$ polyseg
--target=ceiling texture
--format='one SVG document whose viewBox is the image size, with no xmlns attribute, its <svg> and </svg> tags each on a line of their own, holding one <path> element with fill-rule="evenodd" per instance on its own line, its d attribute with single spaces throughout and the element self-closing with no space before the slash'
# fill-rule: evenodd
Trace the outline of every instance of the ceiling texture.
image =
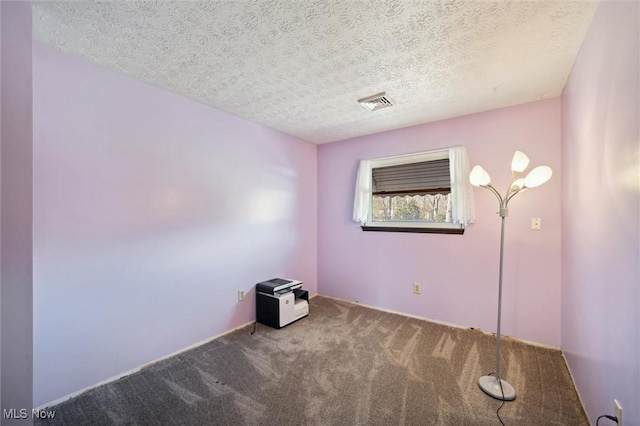
<svg viewBox="0 0 640 426">
<path fill-rule="evenodd" d="M 516 1 L 462 0 L 324 0 L 128 1 L 32 1 L 34 39 L 109 69 L 291 135 L 318 144 L 559 96 L 599 3 L 585 0 Z M 372 112 L 362 107 L 357 100 L 383 91 L 397 105 Z"/>
</svg>

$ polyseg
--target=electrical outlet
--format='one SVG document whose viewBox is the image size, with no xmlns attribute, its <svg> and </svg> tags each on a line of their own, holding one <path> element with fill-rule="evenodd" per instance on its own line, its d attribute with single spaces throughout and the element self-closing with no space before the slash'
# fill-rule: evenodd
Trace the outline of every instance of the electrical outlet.
<svg viewBox="0 0 640 426">
<path fill-rule="evenodd" d="M 531 227 L 531 229 L 536 230 L 540 230 L 541 228 L 541 219 L 539 218 L 532 218 Z"/>
<path fill-rule="evenodd" d="M 413 286 L 413 290 L 414 294 L 421 294 L 421 284 L 419 283 L 414 283 Z"/>
<path fill-rule="evenodd" d="M 238 301 L 243 301 L 245 297 L 245 292 L 243 290 L 239 290 L 238 293 Z"/>
<path fill-rule="evenodd" d="M 619 402 L 615 399 L 614 400 L 614 405 L 615 415 L 617 419 L 617 423 L 618 425 L 622 425 L 623 424 L 622 419 L 622 408 Z"/>
</svg>

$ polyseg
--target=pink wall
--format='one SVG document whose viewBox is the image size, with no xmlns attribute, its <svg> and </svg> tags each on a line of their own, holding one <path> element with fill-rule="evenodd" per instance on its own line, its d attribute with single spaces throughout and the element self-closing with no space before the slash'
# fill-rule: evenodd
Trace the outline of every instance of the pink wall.
<svg viewBox="0 0 640 426">
<path fill-rule="evenodd" d="M 1 79 L 0 138 L 0 288 L 0 336 L 0 390 L 2 425 L 18 424 L 22 425 L 33 424 L 31 419 L 9 419 L 4 417 L 5 409 L 30 409 L 32 405 L 32 358 L 33 354 L 32 331 L 33 319 L 32 308 L 32 186 L 32 74 L 31 33 L 31 6 L 29 2 L 2 1 L 0 5 L 0 75 Z"/>
<path fill-rule="evenodd" d="M 318 147 L 318 285 L 320 293 L 379 307 L 494 332 L 496 324 L 500 221 L 496 214 L 497 200 L 488 190 L 475 189 L 476 223 L 468 227 L 464 235 L 448 235 L 364 232 L 351 220 L 355 179 L 359 160 L 428 150 L 461 144 L 467 148 L 471 164 L 482 164 L 490 174 L 494 183 L 502 193 L 509 183 L 511 158 L 516 149 L 528 153 L 533 165 L 548 164 L 555 172 L 551 181 L 543 186 L 526 192 L 512 200 L 506 227 L 503 308 L 503 334 L 555 346 L 560 344 L 560 99 L 558 98 L 377 134 Z M 542 230 L 533 232 L 530 227 L 532 217 L 542 218 Z M 422 283 L 422 295 L 413 295 L 412 282 Z"/>
<path fill-rule="evenodd" d="M 302 279 L 310 293 L 316 293 L 317 242 L 316 237 L 317 193 L 316 146 L 139 82 L 36 44 L 34 50 L 34 398 L 37 406 L 146 363 L 255 319 L 254 283 L 278 276 Z M 248 291 L 246 301 L 237 302 L 237 290 Z"/>
<path fill-rule="evenodd" d="M 639 74 L 639 30 L 640 10 L 638 2 L 601 2 L 571 74 L 562 99 L 563 128 L 562 137 L 563 174 L 562 281 L 562 345 L 579 391 L 592 422 L 601 414 L 613 414 L 613 398 L 619 399 L 624 409 L 624 425 L 640 425 L 640 317 L 640 213 Z"/>
</svg>

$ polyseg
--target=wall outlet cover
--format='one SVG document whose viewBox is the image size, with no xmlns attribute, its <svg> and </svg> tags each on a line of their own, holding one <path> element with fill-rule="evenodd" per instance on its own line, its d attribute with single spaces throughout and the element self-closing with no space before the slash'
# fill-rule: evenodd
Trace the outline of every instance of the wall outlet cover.
<svg viewBox="0 0 640 426">
<path fill-rule="evenodd" d="M 622 419 L 622 408 L 618 400 L 614 399 L 614 405 L 615 415 L 617 419 L 617 423 L 618 425 L 622 425 L 623 424 Z"/>
</svg>

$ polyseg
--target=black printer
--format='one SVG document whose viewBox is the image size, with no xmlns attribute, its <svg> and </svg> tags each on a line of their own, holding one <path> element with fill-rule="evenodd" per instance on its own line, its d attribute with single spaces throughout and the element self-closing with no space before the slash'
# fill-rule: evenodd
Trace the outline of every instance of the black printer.
<svg viewBox="0 0 640 426">
<path fill-rule="evenodd" d="M 278 329 L 309 315 L 308 291 L 302 289 L 302 281 L 277 278 L 276 278 L 256 284 L 256 317 L 257 321 Z"/>
</svg>

